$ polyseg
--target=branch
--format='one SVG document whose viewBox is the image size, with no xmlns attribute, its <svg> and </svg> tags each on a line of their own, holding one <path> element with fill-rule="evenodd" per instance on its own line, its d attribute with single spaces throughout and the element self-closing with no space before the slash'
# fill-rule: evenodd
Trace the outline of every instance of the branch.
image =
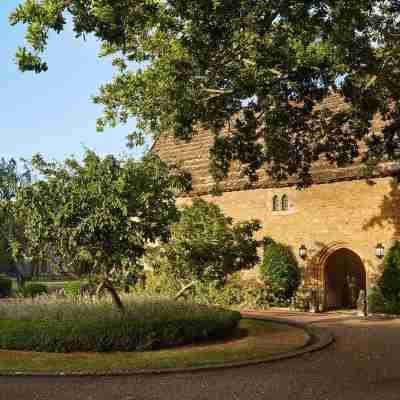
<svg viewBox="0 0 400 400">
<path fill-rule="evenodd" d="M 187 285 L 182 288 L 176 295 L 174 298 L 174 300 L 176 300 L 180 298 L 186 291 L 195 285 L 196 281 L 192 281 Z"/>
</svg>

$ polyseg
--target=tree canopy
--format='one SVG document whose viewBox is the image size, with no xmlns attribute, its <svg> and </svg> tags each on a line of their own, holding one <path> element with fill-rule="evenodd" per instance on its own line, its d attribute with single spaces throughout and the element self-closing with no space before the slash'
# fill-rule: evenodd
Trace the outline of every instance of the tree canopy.
<svg viewBox="0 0 400 400">
<path fill-rule="evenodd" d="M 32 166 L 42 178 L 18 191 L 15 203 L 15 211 L 17 219 L 23 227 L 23 232 L 15 239 L 14 248 L 15 253 L 22 252 L 25 257 L 47 258 L 55 266 L 59 263 L 64 270 L 76 276 L 88 278 L 110 291 L 117 305 L 122 309 L 122 304 L 115 290 L 115 286 L 123 281 L 127 274 L 137 274 L 146 243 L 167 240 L 170 234 L 169 225 L 177 219 L 178 213 L 175 204 L 175 190 L 182 190 L 187 182 L 184 176 L 171 172 L 167 166 L 155 156 L 147 156 L 141 162 L 130 159 L 120 160 L 112 156 L 102 158 L 91 151 L 87 151 L 83 161 L 79 162 L 74 159 L 67 159 L 63 164 L 47 162 L 40 156 L 35 156 L 32 161 Z"/>
<path fill-rule="evenodd" d="M 26 166 L 22 172 L 18 170 L 17 162 L 13 159 L 7 160 L 1 157 L 0 164 L 0 272 L 16 272 L 19 276 L 19 272 L 12 253 L 12 242 L 20 228 L 16 222 L 14 212 L 14 201 L 18 190 L 22 187 L 28 185 L 31 181 L 31 175 L 30 171 Z"/>
<path fill-rule="evenodd" d="M 16 58 L 20 70 L 42 72 L 49 68 L 42 57 L 50 32 L 61 33 L 70 20 L 77 38 L 92 34 L 102 42 L 101 56 L 111 56 L 116 69 L 114 80 L 102 86 L 94 100 L 104 106 L 104 115 L 98 121 L 98 129 L 127 122 L 131 116 L 137 119 L 137 129 L 130 137 L 132 143 L 141 143 L 146 134 L 156 136 L 165 131 L 173 132 L 177 138 L 190 139 L 195 126 L 212 130 L 215 135 L 211 166 L 217 180 L 227 175 L 232 161 L 239 161 L 244 173 L 252 180 L 257 179 L 255 171 L 264 166 L 276 180 L 296 175 L 301 185 L 311 184 L 310 165 L 319 159 L 326 158 L 332 163 L 341 166 L 351 163 L 360 153 L 360 143 L 365 142 L 368 150 L 363 161 L 372 165 L 381 159 L 399 159 L 400 95 L 400 2 L 396 0 L 231 0 L 227 1 L 215 0 L 24 0 L 10 17 L 11 24 L 23 23 L 28 25 L 26 37 L 28 46 L 18 48 Z M 337 111 L 315 107 L 334 93 L 343 97 L 347 107 Z M 381 135 L 372 130 L 372 118 L 378 112 L 386 122 Z M 222 135 L 223 127 L 228 127 L 231 135 Z"/>
</svg>

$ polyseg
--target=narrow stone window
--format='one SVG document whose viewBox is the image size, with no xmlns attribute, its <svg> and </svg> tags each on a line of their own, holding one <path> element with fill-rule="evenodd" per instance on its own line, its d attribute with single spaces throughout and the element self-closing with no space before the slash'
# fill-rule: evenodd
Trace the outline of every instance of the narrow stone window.
<svg viewBox="0 0 400 400">
<path fill-rule="evenodd" d="M 283 195 L 281 199 L 281 210 L 283 211 L 287 211 L 288 209 L 288 197 L 287 195 Z"/>
<path fill-rule="evenodd" d="M 279 199 L 278 195 L 274 195 L 273 197 L 272 206 L 273 211 L 279 211 Z"/>
</svg>

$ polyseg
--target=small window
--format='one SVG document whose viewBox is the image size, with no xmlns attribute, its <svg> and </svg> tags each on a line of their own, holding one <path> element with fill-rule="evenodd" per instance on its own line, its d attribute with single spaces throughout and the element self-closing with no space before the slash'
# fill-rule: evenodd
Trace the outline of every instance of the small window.
<svg viewBox="0 0 400 400">
<path fill-rule="evenodd" d="M 278 211 L 279 209 L 279 199 L 278 195 L 274 195 L 273 198 L 272 207 L 273 211 Z"/>
<path fill-rule="evenodd" d="M 281 210 L 283 211 L 287 211 L 288 209 L 288 197 L 287 195 L 283 195 L 281 199 Z"/>
</svg>

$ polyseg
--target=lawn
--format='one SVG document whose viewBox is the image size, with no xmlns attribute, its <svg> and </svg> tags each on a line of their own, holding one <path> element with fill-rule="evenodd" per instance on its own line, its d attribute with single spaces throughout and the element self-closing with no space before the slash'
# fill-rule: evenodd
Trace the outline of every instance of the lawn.
<svg viewBox="0 0 400 400">
<path fill-rule="evenodd" d="M 35 372 L 55 374 L 60 373 L 92 373 L 125 372 L 142 370 L 199 367 L 207 367 L 218 366 L 228 363 L 242 362 L 269 358 L 278 354 L 294 350 L 303 347 L 309 340 L 308 334 L 302 329 L 279 323 L 259 320 L 243 319 L 240 323 L 239 327 L 234 336 L 223 341 L 205 344 L 185 346 L 169 349 L 142 352 L 86 353 L 73 353 L 65 354 L 13 351 L 0 351 L 0 373 L 30 373 Z"/>
</svg>

